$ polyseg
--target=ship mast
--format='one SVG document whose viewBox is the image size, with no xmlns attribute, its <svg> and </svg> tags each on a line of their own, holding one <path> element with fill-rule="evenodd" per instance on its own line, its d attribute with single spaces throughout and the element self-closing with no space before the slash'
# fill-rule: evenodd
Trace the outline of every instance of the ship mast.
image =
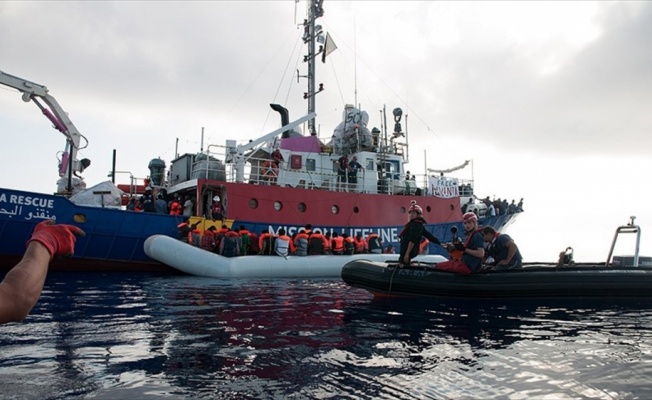
<svg viewBox="0 0 652 400">
<path fill-rule="evenodd" d="M 304 99 L 308 100 L 308 115 L 315 112 L 315 95 L 323 90 L 323 85 L 319 84 L 319 89 L 316 88 L 316 58 L 323 50 L 323 45 L 316 51 L 316 44 L 318 37 L 321 41 L 323 38 L 321 26 L 315 23 L 317 19 L 323 16 L 323 10 L 322 6 L 323 0 L 310 0 L 307 19 L 304 20 L 304 32 L 303 39 L 304 43 L 308 44 L 308 54 L 304 56 L 304 62 L 308 62 L 308 90 L 304 95 Z M 315 136 L 317 133 L 316 129 L 315 118 L 308 120 L 308 129 L 311 135 Z"/>
</svg>

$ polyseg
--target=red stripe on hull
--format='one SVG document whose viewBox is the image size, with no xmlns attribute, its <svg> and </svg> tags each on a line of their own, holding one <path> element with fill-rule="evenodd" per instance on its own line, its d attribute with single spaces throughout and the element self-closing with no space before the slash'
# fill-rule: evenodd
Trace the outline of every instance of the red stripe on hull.
<svg viewBox="0 0 652 400">
<path fill-rule="evenodd" d="M 226 202 L 228 219 L 254 221 L 261 223 L 299 225 L 311 224 L 322 226 L 364 226 L 368 227 L 398 225 L 404 225 L 408 219 L 407 210 L 414 199 L 424 210 L 424 218 L 430 223 L 442 223 L 459 221 L 462 215 L 458 198 L 445 199 L 436 197 L 349 193 L 320 190 L 310 190 L 285 187 L 230 183 L 220 182 Z M 280 211 L 275 208 L 276 202 L 281 205 Z M 334 207 L 338 208 L 338 213 L 333 212 Z M 216 186 L 214 182 L 210 182 L 211 186 Z"/>
</svg>

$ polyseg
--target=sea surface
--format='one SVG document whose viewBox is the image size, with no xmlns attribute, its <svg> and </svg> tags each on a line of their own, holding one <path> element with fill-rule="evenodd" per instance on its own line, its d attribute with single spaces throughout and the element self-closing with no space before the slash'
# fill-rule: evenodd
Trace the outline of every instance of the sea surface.
<svg viewBox="0 0 652 400">
<path fill-rule="evenodd" d="M 139 274 L 50 273 L 40 301 L 25 322 L 0 325 L 0 398 L 5 399 L 342 399 L 488 399 L 652 399 L 652 300 L 555 300 L 457 301 L 438 299 L 377 299 L 364 290 L 351 288 L 339 280 L 248 280 L 230 281 L 182 276 Z"/>
</svg>

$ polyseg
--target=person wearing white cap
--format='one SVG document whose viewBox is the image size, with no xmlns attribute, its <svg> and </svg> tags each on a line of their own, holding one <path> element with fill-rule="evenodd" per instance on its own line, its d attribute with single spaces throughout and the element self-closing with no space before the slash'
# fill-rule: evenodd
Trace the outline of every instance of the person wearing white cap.
<svg viewBox="0 0 652 400">
<path fill-rule="evenodd" d="M 213 199 L 211 206 L 211 216 L 213 220 L 223 220 L 224 216 L 224 210 L 221 201 L 220 197 L 216 195 Z"/>
</svg>

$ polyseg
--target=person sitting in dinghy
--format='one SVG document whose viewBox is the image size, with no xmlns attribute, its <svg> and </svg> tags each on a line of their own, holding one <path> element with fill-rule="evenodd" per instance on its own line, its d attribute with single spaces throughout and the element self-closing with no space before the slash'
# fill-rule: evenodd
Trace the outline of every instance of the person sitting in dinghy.
<svg viewBox="0 0 652 400">
<path fill-rule="evenodd" d="M 399 235 L 400 241 L 400 250 L 399 263 L 403 265 L 410 265 L 412 259 L 418 255 L 420 242 L 422 237 L 425 237 L 432 242 L 437 244 L 441 244 L 440 240 L 425 229 L 426 220 L 423 217 L 423 211 L 421 207 L 415 203 L 417 202 L 412 200 L 411 205 L 408 211 L 410 219 L 402 231 Z"/>
<path fill-rule="evenodd" d="M 287 236 L 284 228 L 280 228 L 274 242 L 274 251 L 277 255 L 281 256 L 286 257 L 291 253 L 295 253 L 295 248 L 291 238 Z"/>
<path fill-rule="evenodd" d="M 492 227 L 488 226 L 482 229 L 482 233 L 485 241 L 489 244 L 487 250 L 489 254 L 493 259 L 493 263 L 490 264 L 498 270 L 505 269 L 522 268 L 522 257 L 517 245 L 509 235 L 496 232 Z"/>
<path fill-rule="evenodd" d="M 454 243 L 455 249 L 462 253 L 461 260 L 455 259 L 439 263 L 435 266 L 438 269 L 461 274 L 469 274 L 479 272 L 482 266 L 482 261 L 485 255 L 484 244 L 484 238 L 481 231 L 478 227 L 478 222 L 477 215 L 472 212 L 468 212 L 463 215 L 463 224 L 467 239 L 464 243 L 459 242 Z"/>
</svg>

